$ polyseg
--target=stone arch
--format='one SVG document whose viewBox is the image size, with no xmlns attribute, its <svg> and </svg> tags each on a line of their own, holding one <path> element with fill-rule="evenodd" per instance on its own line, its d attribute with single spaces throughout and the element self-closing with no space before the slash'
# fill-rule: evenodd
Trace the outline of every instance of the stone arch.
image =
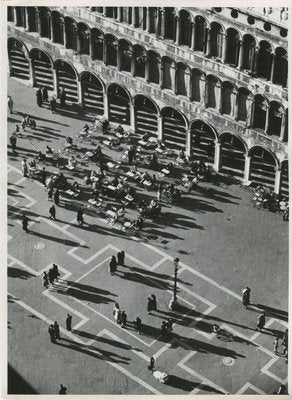
<svg viewBox="0 0 292 400">
<path fill-rule="evenodd" d="M 155 83 L 158 84 L 160 83 L 160 62 L 161 58 L 158 52 L 151 50 L 150 49 L 147 53 L 148 62 L 149 78 L 149 82 Z"/>
<path fill-rule="evenodd" d="M 92 28 L 91 31 L 91 48 L 92 48 L 91 52 L 91 56 L 93 60 L 98 60 L 103 61 L 104 45 L 104 33 L 100 30 L 96 28 Z"/>
<path fill-rule="evenodd" d="M 132 99 L 130 94 L 127 89 L 120 85 L 116 83 L 110 83 L 107 87 L 108 100 L 109 120 L 117 123 L 122 124 L 130 125 L 130 103 L 132 103 Z"/>
<path fill-rule="evenodd" d="M 235 176 L 243 178 L 244 177 L 245 163 L 245 157 L 248 151 L 248 147 L 242 138 L 229 132 L 223 132 L 219 137 L 219 141 L 221 144 L 221 160 L 220 158 L 221 171 L 225 173 L 231 174 Z"/>
<path fill-rule="evenodd" d="M 90 29 L 88 25 L 83 22 L 79 22 L 78 24 L 77 22 L 77 50 L 78 54 L 82 54 L 89 55 L 90 53 Z"/>
<path fill-rule="evenodd" d="M 210 56 L 216 57 L 221 59 L 223 54 L 222 52 L 223 48 L 223 37 L 224 29 L 222 25 L 217 22 L 214 21 L 210 23 Z"/>
<path fill-rule="evenodd" d="M 175 84 L 175 78 L 174 74 L 175 70 L 175 64 L 174 60 L 166 56 L 163 56 L 161 60 L 162 64 L 162 86 L 164 89 L 168 89 L 172 90 L 174 88 Z"/>
<path fill-rule="evenodd" d="M 32 48 L 29 55 L 32 61 L 32 65 L 34 80 L 34 86 L 41 87 L 45 86 L 49 90 L 54 90 L 53 71 L 52 73 L 53 65 L 53 61 L 49 55 L 44 51 L 36 48 Z"/>
<path fill-rule="evenodd" d="M 134 97 L 135 115 L 135 125 L 138 133 L 142 135 L 146 132 L 149 132 L 153 137 L 157 137 L 158 129 L 158 115 L 160 111 L 158 106 L 154 100 L 149 97 L 142 94 L 138 94 Z"/>
<path fill-rule="evenodd" d="M 284 87 L 288 86 L 287 85 L 288 69 L 288 55 L 287 50 L 281 47 L 277 47 L 275 51 L 275 61 L 273 79 L 273 83 L 278 84 Z"/>
<path fill-rule="evenodd" d="M 74 103 L 78 102 L 78 86 L 77 82 L 79 79 L 79 75 L 74 66 L 66 61 L 61 59 L 57 59 L 54 64 L 56 70 L 57 84 L 57 91 L 58 97 L 61 90 L 64 89 L 66 94 L 66 99 Z"/>
<path fill-rule="evenodd" d="M 270 80 L 271 76 L 272 54 L 273 49 L 271 44 L 268 42 L 264 40 L 263 40 L 259 42 L 258 58 L 256 72 L 258 77 L 263 78 L 267 80 Z"/>
<path fill-rule="evenodd" d="M 179 111 L 172 107 L 167 106 L 161 109 L 161 114 L 162 120 L 163 140 L 167 145 L 169 147 L 186 150 L 186 144 L 187 136 L 186 131 L 188 127 L 188 121 L 185 115 Z"/>
<path fill-rule="evenodd" d="M 254 97 L 254 109 L 253 122 L 252 124 L 253 128 L 257 128 L 263 130 L 265 130 L 266 124 L 266 120 L 268 109 L 269 102 L 268 102 L 267 98 L 262 95 L 258 94 L 257 93 Z"/>
<path fill-rule="evenodd" d="M 8 38 L 8 46 L 7 44 L 8 52 L 9 68 L 10 72 L 10 76 L 14 76 L 21 79 L 29 80 L 30 76 L 29 62 L 28 61 L 29 55 L 28 50 L 24 43 L 17 39 L 12 37 Z"/>
<path fill-rule="evenodd" d="M 195 51 L 199 51 L 203 52 L 205 51 L 206 35 L 207 22 L 205 18 L 200 15 L 197 15 L 194 19 L 195 38 L 194 49 Z"/>
<path fill-rule="evenodd" d="M 279 168 L 279 163 L 277 158 L 273 152 L 261 146 L 256 145 L 250 149 L 248 154 L 251 158 L 250 171 L 250 175 L 249 179 L 255 182 L 269 187 L 273 189 L 275 180 L 275 170 Z"/>
<path fill-rule="evenodd" d="M 255 57 L 256 45 L 256 40 L 252 35 L 248 34 L 247 34 L 243 36 L 243 40 L 242 44 L 243 48 L 242 69 L 248 70 L 249 71 L 253 71 L 255 66 Z"/>
<path fill-rule="evenodd" d="M 179 12 L 180 24 L 179 28 L 180 30 L 180 37 L 179 44 L 181 45 L 185 45 L 189 47 L 190 47 L 191 43 L 191 27 L 192 17 L 189 11 L 185 10 L 186 9 L 181 9 Z"/>
<path fill-rule="evenodd" d="M 240 34 L 236 29 L 232 28 L 228 28 L 226 31 L 226 53 L 225 62 L 231 65 L 236 66 L 237 66 L 238 63 L 239 47 Z"/>
<path fill-rule="evenodd" d="M 88 71 L 84 71 L 80 73 L 80 78 L 82 93 L 82 106 L 83 108 L 92 110 L 95 113 L 99 115 L 104 115 L 104 99 L 105 85 L 101 78 L 97 76 L 93 73 Z"/>
<path fill-rule="evenodd" d="M 218 135 L 216 131 L 212 125 L 196 118 L 195 120 L 190 121 L 191 141 L 191 152 L 193 156 L 197 159 L 203 160 L 205 162 L 209 162 L 214 163 L 215 143 L 218 139 Z"/>
</svg>

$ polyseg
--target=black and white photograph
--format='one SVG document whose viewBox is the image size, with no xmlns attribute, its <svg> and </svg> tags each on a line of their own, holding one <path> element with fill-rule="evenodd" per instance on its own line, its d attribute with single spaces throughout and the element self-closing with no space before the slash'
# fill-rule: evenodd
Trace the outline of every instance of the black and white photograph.
<svg viewBox="0 0 292 400">
<path fill-rule="evenodd" d="M 213 8 L 199 1 L 144 4 L 75 5 L 65 1 L 59 6 L 44 2 L 18 2 L 4 1 L 2 25 L 2 54 L 5 109 L 2 115 L 3 185 L 4 201 L 2 225 L 3 255 L 2 272 L 7 319 L 4 323 L 6 342 L 6 395 L 151 395 L 279 395 L 292 393 L 288 383 L 288 322 L 289 300 L 288 55 L 288 2 L 273 3 L 271 8 L 249 1 Z"/>
</svg>

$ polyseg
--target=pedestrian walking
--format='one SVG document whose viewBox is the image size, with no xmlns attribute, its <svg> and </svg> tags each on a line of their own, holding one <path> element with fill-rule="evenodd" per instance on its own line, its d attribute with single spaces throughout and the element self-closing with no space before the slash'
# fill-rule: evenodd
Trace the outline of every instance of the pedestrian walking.
<svg viewBox="0 0 292 400">
<path fill-rule="evenodd" d="M 117 254 L 117 264 L 123 266 L 124 266 L 125 254 L 126 253 L 122 250 L 123 251 L 119 251 Z"/>
<path fill-rule="evenodd" d="M 173 320 L 170 318 L 169 318 L 166 323 L 167 330 L 167 334 L 168 333 L 172 332 L 173 328 L 172 325 L 173 327 Z"/>
<path fill-rule="evenodd" d="M 9 94 L 8 97 L 8 108 L 10 113 L 13 114 L 13 100 L 11 96 Z"/>
<path fill-rule="evenodd" d="M 21 164 L 22 169 L 22 173 L 24 177 L 27 177 L 28 173 L 28 169 L 27 162 L 25 158 L 23 158 Z"/>
<path fill-rule="evenodd" d="M 153 294 L 151 295 L 152 303 L 152 309 L 153 311 L 157 311 L 157 300 L 155 295 Z"/>
<path fill-rule="evenodd" d="M 72 327 L 72 314 L 71 316 L 68 312 L 66 318 L 66 329 L 69 331 L 71 331 Z"/>
<path fill-rule="evenodd" d="M 58 268 L 58 266 L 57 265 L 53 263 L 52 271 L 54 280 L 58 281 L 58 278 L 60 275 Z"/>
<path fill-rule="evenodd" d="M 16 135 L 13 134 L 10 138 L 10 143 L 12 150 L 13 153 L 17 152 L 16 151 L 17 138 Z"/>
<path fill-rule="evenodd" d="M 48 100 L 48 91 L 46 86 L 43 86 L 42 89 L 41 88 L 43 102 L 47 102 Z"/>
<path fill-rule="evenodd" d="M 42 107 L 42 101 L 43 101 L 41 89 L 39 87 L 36 92 L 36 97 L 37 105 L 40 107 Z"/>
<path fill-rule="evenodd" d="M 150 361 L 148 368 L 149 370 L 153 371 L 155 363 L 155 360 L 153 356 L 152 358 L 151 356 Z"/>
<path fill-rule="evenodd" d="M 54 323 L 54 324 L 55 339 L 61 340 L 59 339 L 61 339 L 60 334 L 60 328 L 56 320 Z"/>
<path fill-rule="evenodd" d="M 77 216 L 76 218 L 79 225 L 80 226 L 82 227 L 84 223 L 83 212 L 83 211 L 80 207 L 77 211 Z"/>
<path fill-rule="evenodd" d="M 117 319 L 116 320 L 119 325 L 123 324 L 122 323 L 122 313 L 120 309 L 117 311 Z"/>
<path fill-rule="evenodd" d="M 66 395 L 67 394 L 66 391 L 67 393 L 67 388 L 61 384 L 60 385 L 59 394 L 62 395 Z"/>
<path fill-rule="evenodd" d="M 248 308 L 248 306 L 250 303 L 250 295 L 251 289 L 247 286 L 246 288 L 242 290 L 242 302 L 245 307 Z"/>
<path fill-rule="evenodd" d="M 15 130 L 14 134 L 15 132 L 16 135 L 20 133 L 20 128 L 18 124 L 16 124 Z"/>
<path fill-rule="evenodd" d="M 273 343 L 274 353 L 274 354 L 278 354 L 279 340 L 279 339 L 280 338 L 276 337 Z"/>
<path fill-rule="evenodd" d="M 36 121 L 33 119 L 31 119 L 30 125 L 33 130 L 37 129 L 36 128 Z"/>
<path fill-rule="evenodd" d="M 167 333 L 167 328 L 166 321 L 163 321 L 161 325 L 161 334 L 164 335 Z"/>
<path fill-rule="evenodd" d="M 41 182 L 45 187 L 46 185 L 46 178 L 47 174 L 44 166 L 41 171 Z"/>
<path fill-rule="evenodd" d="M 53 96 L 50 100 L 50 106 L 52 114 L 55 112 L 56 112 L 56 105 L 57 103 L 55 98 Z"/>
<path fill-rule="evenodd" d="M 53 323 L 52 325 L 51 323 L 48 329 L 49 334 L 51 342 L 54 343 L 56 343 L 55 336 L 55 331 Z"/>
<path fill-rule="evenodd" d="M 56 209 L 54 205 L 53 205 L 49 208 L 49 212 L 50 216 L 49 218 L 55 220 L 56 218 Z"/>
<path fill-rule="evenodd" d="M 54 194 L 54 202 L 58 207 L 59 205 L 59 195 L 60 197 L 59 189 L 57 188 Z"/>
<path fill-rule="evenodd" d="M 153 299 L 152 297 L 148 297 L 147 300 L 147 311 L 148 315 L 153 309 L 154 311 L 153 304 Z"/>
<path fill-rule="evenodd" d="M 45 270 L 44 272 L 42 280 L 43 278 L 43 286 L 46 288 L 44 289 L 48 289 L 49 284 L 47 272 Z"/>
<path fill-rule="evenodd" d="M 127 322 L 127 315 L 124 310 L 123 312 L 122 310 L 121 315 L 121 323 L 122 321 L 121 327 L 124 328 L 126 326 Z"/>
<path fill-rule="evenodd" d="M 261 314 L 258 318 L 257 323 L 257 330 L 262 331 L 263 327 L 264 329 L 265 321 L 265 313 Z"/>
<path fill-rule="evenodd" d="M 116 302 L 113 309 L 113 315 L 116 322 L 117 322 L 118 318 L 118 312 L 120 311 L 120 307 L 118 303 Z"/>
<path fill-rule="evenodd" d="M 22 227 L 25 232 L 28 233 L 28 224 L 29 220 L 25 214 L 22 217 Z"/>
<path fill-rule="evenodd" d="M 49 282 L 52 286 L 54 282 L 54 275 L 53 270 L 51 267 L 48 272 L 48 273 Z"/>
<path fill-rule="evenodd" d="M 141 320 L 138 316 L 134 322 L 135 328 L 138 332 L 140 335 L 141 331 L 141 325 L 142 321 Z"/>
<path fill-rule="evenodd" d="M 62 107 L 65 107 L 66 103 L 66 94 L 64 86 L 61 90 L 60 95 L 60 103 Z"/>
<path fill-rule="evenodd" d="M 116 271 L 117 269 L 117 262 L 115 256 L 111 256 L 111 258 L 109 264 L 109 271 L 112 276 Z"/>
</svg>

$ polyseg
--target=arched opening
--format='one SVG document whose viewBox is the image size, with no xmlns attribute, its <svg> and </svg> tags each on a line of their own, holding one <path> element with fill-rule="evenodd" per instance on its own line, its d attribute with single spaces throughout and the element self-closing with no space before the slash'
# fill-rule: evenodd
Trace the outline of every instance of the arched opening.
<svg viewBox="0 0 292 400">
<path fill-rule="evenodd" d="M 202 92 L 204 91 L 205 83 L 205 77 L 201 70 L 195 69 L 193 69 L 191 75 L 191 97 L 192 101 L 194 101 L 201 102 L 202 96 Z"/>
<path fill-rule="evenodd" d="M 72 18 L 67 17 L 66 16 L 64 20 L 65 22 L 65 32 L 66 42 L 65 44 L 67 49 L 71 49 L 75 51 L 76 51 L 76 38 L 77 26 L 75 22 Z"/>
<path fill-rule="evenodd" d="M 29 65 L 24 48 L 23 43 L 13 38 L 8 38 L 8 52 L 10 71 L 10 75 L 18 78 L 28 80 L 30 77 Z"/>
<path fill-rule="evenodd" d="M 219 86 L 220 82 L 219 83 L 219 79 L 212 75 L 208 75 L 210 76 L 207 76 L 207 107 L 212 108 L 216 108 L 217 104 L 218 106 L 220 93 L 221 90 Z"/>
<path fill-rule="evenodd" d="M 51 23 L 50 25 L 51 17 L 51 13 L 48 7 L 39 7 L 39 18 L 40 26 L 39 33 L 40 31 L 40 36 L 43 37 L 51 39 Z"/>
<path fill-rule="evenodd" d="M 82 73 L 80 79 L 81 79 L 82 95 L 82 108 L 88 109 L 96 114 L 101 115 L 105 114 L 104 113 L 103 85 L 98 77 L 87 71 Z"/>
<path fill-rule="evenodd" d="M 37 13 L 37 8 L 35 7 L 26 7 L 27 13 L 28 22 L 28 26 L 27 28 L 29 32 L 38 32 L 38 27 L 37 22 L 38 18 Z"/>
<path fill-rule="evenodd" d="M 180 95 L 186 96 L 187 94 L 186 79 L 187 67 L 186 65 L 182 63 L 178 63 L 177 65 L 176 72 L 176 82 L 177 94 Z"/>
<path fill-rule="evenodd" d="M 282 121 L 284 117 L 284 110 L 281 104 L 275 101 L 271 101 L 270 104 L 269 113 L 268 134 L 275 136 L 280 137 L 281 133 L 281 129 Z"/>
<path fill-rule="evenodd" d="M 157 7 L 148 7 L 149 19 L 149 33 L 156 33 L 156 23 L 158 16 L 158 11 Z"/>
<path fill-rule="evenodd" d="M 173 7 L 166 7 L 164 8 L 165 14 L 165 36 L 164 34 L 165 39 L 175 40 L 175 11 Z"/>
<path fill-rule="evenodd" d="M 88 26 L 86 24 L 82 23 L 78 23 L 77 26 L 77 50 L 78 54 L 82 54 L 89 55 L 90 53 L 90 30 Z"/>
<path fill-rule="evenodd" d="M 273 189 L 275 181 L 275 175 L 276 161 L 274 156 L 268 151 L 262 147 L 256 146 L 250 150 L 249 154 L 251 158 L 250 173 L 250 180 L 254 181 L 255 183 L 264 185 L 269 187 Z"/>
<path fill-rule="evenodd" d="M 269 80 L 271 76 L 272 49 L 270 44 L 269 43 L 265 41 L 261 41 L 260 44 L 258 53 L 257 70 L 257 76 L 264 79 Z"/>
<path fill-rule="evenodd" d="M 120 63 L 119 63 L 121 72 L 122 71 L 131 72 L 131 71 L 132 53 L 133 55 L 132 47 L 131 43 L 123 39 L 122 38 L 119 42 L 119 51 Z"/>
<path fill-rule="evenodd" d="M 244 178 L 245 160 L 246 148 L 242 140 L 236 136 L 228 132 L 222 134 L 219 138 L 221 145 L 221 172 L 230 174 L 233 176 Z"/>
<path fill-rule="evenodd" d="M 121 11 L 121 21 L 119 22 L 125 22 L 123 23 L 131 24 L 132 20 L 132 13 L 131 11 L 132 7 L 120 7 Z"/>
<path fill-rule="evenodd" d="M 192 149 L 192 154 L 195 159 L 201 160 L 205 162 L 214 163 L 214 159 L 215 145 L 214 143 L 216 139 L 216 133 L 213 127 L 207 124 L 201 120 L 192 121 L 190 127 L 191 131 Z"/>
<path fill-rule="evenodd" d="M 130 98 L 127 92 L 124 88 L 117 84 L 109 84 L 108 91 L 108 100 L 109 116 L 109 120 L 116 123 L 130 125 Z"/>
<path fill-rule="evenodd" d="M 181 10 L 179 14 L 180 20 L 180 42 L 179 44 L 183 45 L 190 46 L 191 42 L 191 17 L 189 12 L 185 10 Z"/>
<path fill-rule="evenodd" d="M 288 164 L 288 160 L 286 160 L 281 163 L 281 179 L 280 190 L 280 194 L 285 196 L 289 196 L 289 175 Z"/>
<path fill-rule="evenodd" d="M 284 134 L 283 141 L 284 143 L 288 143 L 288 126 L 289 122 L 288 113 L 288 109 L 286 109 L 284 115 L 285 121 Z"/>
<path fill-rule="evenodd" d="M 14 7 L 8 6 L 7 9 L 7 16 L 8 22 L 14 22 Z"/>
<path fill-rule="evenodd" d="M 217 58 L 221 59 L 222 58 L 223 38 L 223 29 L 221 25 L 216 22 L 212 22 L 210 25 L 210 55 Z"/>
<path fill-rule="evenodd" d="M 38 49 L 32 49 L 30 52 L 30 57 L 32 61 L 32 65 L 34 76 L 34 82 L 35 86 L 40 87 L 44 86 L 49 90 L 53 90 L 54 86 L 53 82 L 52 63 L 51 59 L 49 58 L 47 54 L 42 51 Z"/>
<path fill-rule="evenodd" d="M 158 126 L 157 119 L 157 106 L 154 101 L 142 95 L 136 95 L 134 99 L 135 110 L 135 114 L 136 128 L 138 133 L 142 135 L 146 132 L 149 132 L 153 137 L 157 137 Z"/>
<path fill-rule="evenodd" d="M 260 96 L 259 94 L 254 96 L 254 109 L 253 128 L 257 128 L 261 130 L 265 130 L 266 118 L 268 103 L 266 99 L 261 95 Z"/>
<path fill-rule="evenodd" d="M 105 13 L 106 17 L 117 19 L 117 7 L 105 7 Z"/>
<path fill-rule="evenodd" d="M 235 99 L 233 95 L 233 93 L 235 89 L 233 85 L 229 82 L 227 81 L 222 83 L 222 106 L 221 110 L 222 114 L 231 115 L 233 114 L 234 105 Z"/>
<path fill-rule="evenodd" d="M 248 89 L 240 87 L 238 91 L 238 112 L 237 119 L 240 121 L 247 121 L 248 116 L 251 110 L 250 111 L 251 103 L 251 93 Z"/>
<path fill-rule="evenodd" d="M 134 76 L 145 78 L 145 74 L 146 58 L 147 58 L 145 48 L 139 45 L 135 45 L 133 46 L 134 66 Z"/>
<path fill-rule="evenodd" d="M 206 20 L 201 16 L 196 16 L 195 19 L 195 43 L 194 50 L 203 52 L 205 51 L 206 33 L 206 25 L 207 27 Z"/>
<path fill-rule="evenodd" d="M 25 27 L 25 7 L 21 7 L 17 6 L 15 7 L 16 13 L 16 22 L 15 20 L 16 26 L 21 27 Z"/>
<path fill-rule="evenodd" d="M 160 80 L 160 58 L 159 54 L 153 51 L 148 51 L 147 56 L 148 54 L 149 72 L 149 82 L 156 83 L 154 84 L 159 84 Z"/>
<path fill-rule="evenodd" d="M 254 37 L 250 35 L 244 35 L 243 40 L 242 47 L 243 45 L 243 56 L 242 69 L 248 70 L 249 71 L 254 71 L 255 53 L 256 43 Z"/>
<path fill-rule="evenodd" d="M 106 35 L 105 36 L 105 49 L 106 57 L 105 61 L 106 65 L 117 66 L 117 54 L 118 54 L 117 50 L 118 46 L 118 42 L 115 36 L 108 34 Z"/>
<path fill-rule="evenodd" d="M 63 88 L 65 91 L 67 100 L 73 102 L 78 102 L 78 93 L 77 78 L 76 73 L 74 69 L 70 64 L 65 61 L 61 60 L 56 60 L 55 64 L 57 79 L 57 88 L 58 94 Z"/>
<path fill-rule="evenodd" d="M 288 65 L 288 55 L 286 50 L 280 47 L 278 47 L 275 52 L 275 59 L 274 70 L 273 83 L 278 84 L 284 87 L 288 86 L 287 85 Z"/>
<path fill-rule="evenodd" d="M 94 27 L 91 31 L 91 39 L 92 53 L 91 55 L 93 60 L 98 60 L 102 61 L 103 59 L 104 39 L 103 32 L 95 28 Z"/>
<path fill-rule="evenodd" d="M 52 39 L 54 43 L 64 44 L 64 36 L 63 32 L 64 26 L 64 21 L 62 16 L 56 11 L 52 11 L 52 16 L 51 14 L 52 20 Z"/>
<path fill-rule="evenodd" d="M 239 43 L 239 34 L 236 29 L 230 28 L 228 29 L 227 30 L 227 36 L 226 41 L 227 39 L 226 51 L 226 55 L 225 62 L 235 67 L 238 63 Z"/>
<path fill-rule="evenodd" d="M 167 57 L 162 57 L 162 85 L 164 89 L 173 89 L 174 85 L 174 80 L 171 71 L 173 67 L 174 69 L 174 61 L 171 59 Z"/>
<path fill-rule="evenodd" d="M 171 148 L 181 149 L 185 150 L 186 146 L 186 120 L 182 114 L 175 109 L 171 107 L 166 107 L 161 110 L 163 133 L 163 140 L 166 145 Z"/>
</svg>

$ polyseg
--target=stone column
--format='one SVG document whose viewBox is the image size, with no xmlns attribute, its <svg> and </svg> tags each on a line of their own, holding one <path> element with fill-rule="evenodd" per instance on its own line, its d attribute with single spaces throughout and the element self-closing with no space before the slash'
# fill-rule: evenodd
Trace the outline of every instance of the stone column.
<svg viewBox="0 0 292 400">
<path fill-rule="evenodd" d="M 13 9 L 14 19 L 14 23 L 17 27 L 17 16 L 16 7 L 12 7 Z"/>
<path fill-rule="evenodd" d="M 284 111 L 284 114 L 282 116 L 281 126 L 280 135 L 280 140 L 283 141 L 284 139 L 286 124 L 286 114 Z"/>
<path fill-rule="evenodd" d="M 171 65 L 170 69 L 170 73 L 171 77 L 172 85 L 174 93 L 176 93 L 176 65 Z"/>
<path fill-rule="evenodd" d="M 121 7 L 117 7 L 117 21 L 120 22 L 121 22 Z"/>
<path fill-rule="evenodd" d="M 132 129 L 134 133 L 136 130 L 136 124 L 135 111 L 135 107 L 134 103 L 130 102 L 130 123 L 131 131 Z"/>
<path fill-rule="evenodd" d="M 50 11 L 49 13 L 48 11 L 46 15 L 47 21 L 48 31 L 49 35 L 49 39 L 52 40 L 52 19 Z"/>
<path fill-rule="evenodd" d="M 107 44 L 106 39 L 104 39 L 103 52 L 103 62 L 106 66 L 108 63 L 107 56 L 108 48 L 107 50 L 108 45 Z"/>
<path fill-rule="evenodd" d="M 134 78 L 135 75 L 135 59 L 134 50 L 132 50 L 131 57 L 131 73 Z"/>
<path fill-rule="evenodd" d="M 163 40 L 165 36 L 165 12 L 164 8 L 161 8 L 161 23 L 160 36 Z"/>
<path fill-rule="evenodd" d="M 206 35 L 207 39 L 206 48 L 206 56 L 209 56 L 211 51 L 211 38 L 210 29 L 208 28 L 206 28 Z"/>
<path fill-rule="evenodd" d="M 156 11 L 157 15 L 156 13 L 155 29 L 155 35 L 158 39 L 159 35 L 159 21 L 160 17 L 159 19 L 160 8 L 158 7 L 156 7 Z"/>
<path fill-rule="evenodd" d="M 245 155 L 245 159 L 244 172 L 244 183 L 247 183 L 249 181 L 250 173 L 251 157 L 247 155 Z"/>
<path fill-rule="evenodd" d="M 252 71 L 251 71 L 253 74 L 254 75 L 258 74 L 257 73 L 257 69 L 258 57 L 258 53 L 259 49 L 257 45 L 255 48 L 254 58 L 252 67 Z"/>
<path fill-rule="evenodd" d="M 158 135 L 157 139 L 162 142 L 163 140 L 163 121 L 162 117 L 160 113 L 158 113 L 157 120 L 158 131 Z"/>
<path fill-rule="evenodd" d="M 271 72 L 269 81 L 272 82 L 274 81 L 274 74 L 275 58 L 275 53 L 271 53 Z"/>
<path fill-rule="evenodd" d="M 82 87 L 81 80 L 77 80 L 77 88 L 78 102 L 78 106 L 79 104 L 82 108 Z"/>
<path fill-rule="evenodd" d="M 275 178 L 274 191 L 277 195 L 278 194 L 280 193 L 281 179 L 281 169 L 277 167 L 275 169 Z"/>
<path fill-rule="evenodd" d="M 208 105 L 207 104 L 206 87 L 206 80 L 204 75 L 202 75 L 200 79 L 199 85 L 200 89 L 200 103 L 204 106 Z"/>
<path fill-rule="evenodd" d="M 149 82 L 149 73 L 150 75 L 149 66 L 149 59 L 148 54 L 146 54 L 145 67 L 145 78 L 146 82 Z"/>
<path fill-rule="evenodd" d="M 231 116 L 236 119 L 237 119 L 238 109 L 238 92 L 234 89 L 231 95 Z"/>
<path fill-rule="evenodd" d="M 191 84 L 190 73 L 187 69 L 185 72 L 185 82 L 186 90 L 186 94 L 190 101 L 191 99 Z"/>
<path fill-rule="evenodd" d="M 226 33 L 222 33 L 223 44 L 222 47 L 222 62 L 225 63 L 226 56 L 227 42 L 227 35 Z"/>
<path fill-rule="evenodd" d="M 175 42 L 176 44 L 180 44 L 180 19 L 179 17 L 175 17 L 176 23 L 176 33 Z"/>
<path fill-rule="evenodd" d="M 219 172 L 221 164 L 221 143 L 219 142 L 215 142 L 215 150 L 214 159 L 214 163 L 213 168 L 214 166 L 215 171 Z"/>
<path fill-rule="evenodd" d="M 25 19 L 25 30 L 28 31 L 29 31 L 29 24 L 28 11 L 27 7 L 24 7 Z"/>
<path fill-rule="evenodd" d="M 220 81 L 219 80 L 216 84 L 215 89 L 216 108 L 217 111 L 221 113 L 222 93 L 222 89 Z"/>
<path fill-rule="evenodd" d="M 36 6 L 35 18 L 36 24 L 36 33 L 37 31 L 40 35 L 40 24 L 39 11 Z"/>
<path fill-rule="evenodd" d="M 121 63 L 122 65 L 122 54 L 123 48 L 122 50 L 118 44 L 117 51 L 117 67 L 120 72 L 122 66 Z"/>
<path fill-rule="evenodd" d="M 26 59 L 28 60 L 29 68 L 29 85 L 33 87 L 35 86 L 35 78 L 34 73 L 33 62 L 31 58 L 29 57 Z"/>
<path fill-rule="evenodd" d="M 67 42 L 66 44 L 66 34 L 65 23 L 63 18 L 60 18 L 60 27 L 62 38 L 63 44 L 66 49 Z"/>
<path fill-rule="evenodd" d="M 109 112 L 108 95 L 106 91 L 103 93 L 103 97 L 104 111 L 104 116 L 108 121 L 109 117 Z"/>
<path fill-rule="evenodd" d="M 186 151 L 185 151 L 187 156 L 190 157 L 191 157 L 192 153 L 192 134 L 190 129 L 186 129 Z"/>
<path fill-rule="evenodd" d="M 239 49 L 238 64 L 237 69 L 241 69 L 243 64 L 243 42 L 241 39 L 239 42 Z"/>
<path fill-rule="evenodd" d="M 52 68 L 53 82 L 53 91 L 57 96 L 58 90 L 58 85 L 57 76 L 57 72 L 55 68 Z"/>
<path fill-rule="evenodd" d="M 149 32 L 150 30 L 150 14 L 149 7 L 146 7 L 146 31 Z"/>
<path fill-rule="evenodd" d="M 265 124 L 264 133 L 267 134 L 268 134 L 269 126 L 269 111 L 270 109 L 268 105 L 267 104 L 266 111 L 266 115 Z"/>
<path fill-rule="evenodd" d="M 160 60 L 160 80 L 159 84 L 161 89 L 163 89 L 164 74 L 163 69 L 163 63 L 161 59 Z"/>
<path fill-rule="evenodd" d="M 191 42 L 190 47 L 193 51 L 195 47 L 195 24 L 193 21 L 191 24 Z"/>
<path fill-rule="evenodd" d="M 250 128 L 251 128 L 253 124 L 254 110 L 254 102 L 252 94 L 247 97 L 247 115 L 246 119 L 247 127 Z"/>
</svg>

